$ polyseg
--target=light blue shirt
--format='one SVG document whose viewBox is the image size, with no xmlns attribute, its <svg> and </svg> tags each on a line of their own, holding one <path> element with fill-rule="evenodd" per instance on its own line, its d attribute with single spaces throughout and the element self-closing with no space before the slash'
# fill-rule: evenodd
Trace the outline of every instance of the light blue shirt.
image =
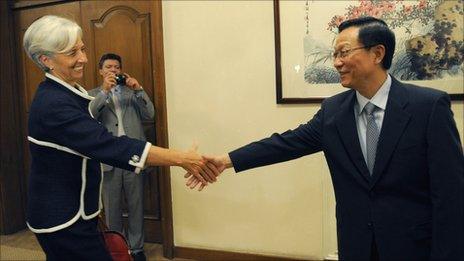
<svg viewBox="0 0 464 261">
<path fill-rule="evenodd" d="M 375 121 L 380 134 L 385 113 L 385 110 L 392 81 L 391 76 L 387 73 L 387 78 L 380 88 L 377 92 L 370 100 L 363 96 L 357 91 L 356 92 L 357 103 L 355 103 L 354 110 L 357 127 L 358 135 L 362 152 L 367 165 L 366 139 L 367 117 L 363 110 L 366 104 L 370 102 L 378 107 L 374 112 Z"/>
<path fill-rule="evenodd" d="M 111 89 L 112 93 L 118 97 L 116 98 L 120 98 L 121 94 L 121 88 L 123 88 L 119 85 L 116 85 L 115 87 Z"/>
</svg>

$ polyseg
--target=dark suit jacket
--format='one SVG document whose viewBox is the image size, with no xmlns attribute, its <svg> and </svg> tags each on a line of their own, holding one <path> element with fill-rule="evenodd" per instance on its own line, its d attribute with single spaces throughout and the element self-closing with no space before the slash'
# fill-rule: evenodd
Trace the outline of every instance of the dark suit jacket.
<svg viewBox="0 0 464 261">
<path fill-rule="evenodd" d="M 326 99 L 313 119 L 295 129 L 250 144 L 230 153 L 230 157 L 237 172 L 252 168 L 289 160 L 320 151 L 324 152 L 330 170 L 336 198 L 336 210 L 339 257 L 343 260 L 369 260 L 372 241 L 374 237 L 381 260 L 464 260 L 464 158 L 459 137 L 450 107 L 449 97 L 446 93 L 435 90 L 402 83 L 393 78 L 378 144 L 376 160 L 372 177 L 370 176 L 361 151 L 354 115 L 354 107 L 356 100 L 355 90 L 350 90 Z"/>
<path fill-rule="evenodd" d="M 112 165 L 132 171 L 140 167 L 140 160 L 147 143 L 124 136 L 118 137 L 112 136 L 105 127 L 92 118 L 89 112 L 89 103 L 92 97 L 81 91 L 63 85 L 47 77 L 39 86 L 31 105 L 29 119 L 29 136 L 31 156 L 31 167 L 29 181 L 27 220 L 29 228 L 36 233 L 45 233 L 54 232 L 72 225 L 80 218 L 88 220 L 97 216 L 101 208 L 100 200 L 102 175 L 100 162 Z"/>
</svg>

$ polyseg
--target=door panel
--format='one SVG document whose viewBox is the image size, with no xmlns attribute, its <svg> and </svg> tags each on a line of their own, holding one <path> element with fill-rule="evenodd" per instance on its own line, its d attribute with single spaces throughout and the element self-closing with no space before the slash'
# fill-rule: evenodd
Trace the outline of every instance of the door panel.
<svg viewBox="0 0 464 261">
<path fill-rule="evenodd" d="M 151 60 L 151 52 L 152 40 L 150 32 L 151 20 L 150 14 L 153 13 L 153 4 L 149 1 L 128 1 L 122 2 L 114 1 L 81 1 L 82 18 L 84 34 L 87 40 L 89 62 L 86 70 L 87 74 L 95 77 L 88 77 L 87 88 L 93 88 L 101 84 L 101 78 L 98 72 L 98 61 L 102 54 L 110 52 L 118 54 L 122 57 L 122 70 L 137 79 L 144 88 L 151 100 L 154 101 L 154 93 L 153 70 Z M 161 242 L 161 215 L 159 205 L 158 168 L 149 168 L 145 170 L 144 185 L 144 223 L 146 231 L 145 236 L 147 242 Z M 147 138 L 152 144 L 156 144 L 155 124 L 153 120 L 144 122 L 144 127 Z M 128 215 L 126 209 L 124 205 L 124 216 Z M 158 106 L 155 102 L 155 111 Z"/>
</svg>

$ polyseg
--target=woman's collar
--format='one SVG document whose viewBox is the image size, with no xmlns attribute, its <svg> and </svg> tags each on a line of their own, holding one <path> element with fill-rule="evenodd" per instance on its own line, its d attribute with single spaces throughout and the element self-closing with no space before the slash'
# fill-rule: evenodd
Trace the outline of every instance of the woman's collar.
<svg viewBox="0 0 464 261">
<path fill-rule="evenodd" d="M 74 87 L 64 81 L 53 75 L 49 73 L 45 73 L 45 76 L 50 79 L 62 85 L 74 93 L 84 98 L 89 100 L 93 100 L 95 98 L 91 96 L 90 96 L 86 90 L 83 87 L 76 83 L 76 87 Z M 76 88 L 77 86 L 77 90 Z"/>
</svg>

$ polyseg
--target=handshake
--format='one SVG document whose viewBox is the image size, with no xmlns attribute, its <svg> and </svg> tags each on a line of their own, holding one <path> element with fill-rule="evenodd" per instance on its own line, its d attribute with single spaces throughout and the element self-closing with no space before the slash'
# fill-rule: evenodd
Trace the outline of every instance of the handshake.
<svg viewBox="0 0 464 261">
<path fill-rule="evenodd" d="M 212 156 L 200 155 L 197 151 L 195 146 L 192 150 L 182 153 L 183 160 L 176 165 L 184 168 L 187 172 L 184 176 L 187 180 L 186 185 L 191 189 L 195 189 L 198 185 L 198 191 L 200 191 L 210 183 L 215 182 L 220 174 L 226 169 L 232 167 L 232 164 L 229 155 L 227 154 L 220 156 Z"/>
</svg>

